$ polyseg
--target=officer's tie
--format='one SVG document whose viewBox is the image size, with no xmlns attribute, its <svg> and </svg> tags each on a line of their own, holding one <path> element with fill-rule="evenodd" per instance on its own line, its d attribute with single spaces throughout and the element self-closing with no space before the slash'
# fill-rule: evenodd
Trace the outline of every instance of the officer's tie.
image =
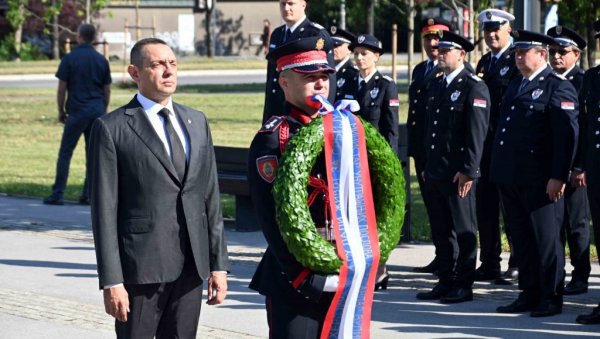
<svg viewBox="0 0 600 339">
<path fill-rule="evenodd" d="M 523 78 L 523 79 L 519 87 L 519 88 L 518 92 L 520 93 L 527 85 L 530 81 L 526 78 Z"/>
<path fill-rule="evenodd" d="M 162 108 L 158 114 L 163 118 L 166 134 L 167 140 L 169 144 L 171 152 L 171 159 L 178 175 L 180 181 L 183 181 L 185 173 L 186 165 L 186 157 L 184 149 L 180 139 L 173 126 L 170 119 L 169 112 L 168 108 Z"/>
<path fill-rule="evenodd" d="M 497 58 L 493 56 L 492 56 L 489 64 L 488 71 L 489 72 L 493 69 L 497 61 Z"/>
<path fill-rule="evenodd" d="M 426 66 L 424 76 L 428 76 L 426 75 L 432 70 L 433 62 L 430 60 L 428 60 Z"/>
<path fill-rule="evenodd" d="M 290 39 L 291 31 L 289 28 L 286 28 L 286 29 L 283 41 L 284 43 L 289 41 L 288 40 Z"/>
</svg>

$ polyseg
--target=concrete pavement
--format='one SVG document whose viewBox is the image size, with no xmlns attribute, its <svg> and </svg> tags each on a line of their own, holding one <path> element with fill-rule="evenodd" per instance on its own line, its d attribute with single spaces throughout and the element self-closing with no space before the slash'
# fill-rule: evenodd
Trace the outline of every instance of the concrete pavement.
<svg viewBox="0 0 600 339">
<path fill-rule="evenodd" d="M 101 294 L 98 289 L 89 207 L 72 204 L 61 206 L 45 206 L 37 199 L 0 196 L 0 338 L 113 338 L 113 320 L 104 313 Z M 475 283 L 475 301 L 456 305 L 444 305 L 437 302 L 422 302 L 415 299 L 415 293 L 432 287 L 435 281 L 431 275 L 411 272 L 412 267 L 425 264 L 433 257 L 433 247 L 428 244 L 406 244 L 398 247 L 393 253 L 388 263 L 392 276 L 388 290 L 375 293 L 371 338 L 523 338 L 600 337 L 600 325 L 582 326 L 574 322 L 576 315 L 589 312 L 600 300 L 600 267 L 594 262 L 589 292 L 583 295 L 566 297 L 563 314 L 547 318 L 531 318 L 526 314 L 508 315 L 495 313 L 495 308 L 513 300 L 518 293 L 515 286 L 500 286 L 487 283 Z M 218 306 L 203 305 L 198 338 L 265 338 L 268 332 L 264 307 L 264 298 L 246 287 L 265 248 L 265 242 L 260 232 L 242 232 L 226 231 L 232 267 L 229 277 L 229 294 L 225 303 Z"/>
</svg>

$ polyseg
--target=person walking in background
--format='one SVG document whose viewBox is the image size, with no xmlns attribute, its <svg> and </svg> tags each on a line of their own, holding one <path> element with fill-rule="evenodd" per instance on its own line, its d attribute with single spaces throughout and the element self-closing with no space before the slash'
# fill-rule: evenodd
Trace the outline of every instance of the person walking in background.
<svg viewBox="0 0 600 339">
<path fill-rule="evenodd" d="M 509 23 L 515 19 L 512 14 L 496 9 L 486 9 L 478 14 L 477 19 L 481 24 L 485 41 L 490 51 L 482 56 L 476 67 L 476 74 L 485 81 L 490 93 L 491 105 L 489 126 L 484 145 L 481 163 L 481 176 L 478 180 L 476 194 L 477 218 L 480 246 L 480 257 L 481 265 L 476 269 L 475 281 L 495 280 L 496 283 L 509 284 L 518 278 L 518 270 L 512 249 L 508 263 L 508 269 L 502 277 L 500 268 L 501 256 L 500 216 L 501 206 L 500 198 L 497 186 L 489 181 L 490 163 L 493 140 L 500 116 L 500 104 L 510 81 L 520 75 L 515 65 L 514 51 L 510 49 L 511 45 L 510 33 L 512 29 Z M 507 227 L 505 227 L 506 234 L 509 244 L 512 248 L 511 237 Z"/>
<path fill-rule="evenodd" d="M 274 29 L 269 42 L 269 52 L 287 42 L 307 37 L 313 37 L 315 36 L 323 38 L 327 44 L 332 44 L 331 38 L 324 27 L 316 23 L 311 22 L 306 16 L 305 12 L 307 5 L 307 0 L 279 0 L 279 5 L 281 16 L 285 24 Z M 262 124 L 266 123 L 269 118 L 274 115 L 280 115 L 284 110 L 285 97 L 278 81 L 279 74 L 273 61 L 268 61 L 265 95 L 265 99 Z M 328 100 L 333 103 L 335 98 L 335 73 L 329 74 L 331 89 Z M 331 68 L 335 67 L 332 50 L 327 54 L 327 59 Z"/>
<path fill-rule="evenodd" d="M 421 35 L 423 48 L 426 54 L 427 59 L 416 65 L 413 71 L 408 93 L 409 103 L 409 108 L 407 122 L 408 156 L 413 157 L 416 175 L 424 205 L 427 210 L 430 208 L 430 203 L 428 198 L 425 194 L 425 190 L 423 178 L 420 174 L 424 171 L 425 165 L 425 150 L 426 114 L 427 89 L 430 84 L 443 75 L 443 73 L 437 64 L 438 49 L 436 47 L 439 41 L 439 31 L 450 31 L 450 23 L 440 18 L 425 18 L 422 24 Z M 425 273 L 434 273 L 438 268 L 437 253 L 436 256 L 428 265 L 421 267 L 415 267 L 413 271 Z"/>
<path fill-rule="evenodd" d="M 510 304 L 496 308 L 498 313 L 513 313 L 530 312 L 531 317 L 544 317 L 562 313 L 564 278 L 564 247 L 560 236 L 564 211 L 563 193 L 569 175 L 578 137 L 578 101 L 575 89 L 565 78 L 553 72 L 547 63 L 547 46 L 555 43 L 551 37 L 535 32 L 519 30 L 511 32 L 514 40 L 516 66 L 522 75 L 510 82 L 501 105 L 501 114 L 493 143 L 490 176 L 490 180 L 499 187 L 519 269 L 519 289 L 523 292 Z"/>
<path fill-rule="evenodd" d="M 481 174 L 480 163 L 484 141 L 488 128 L 490 105 L 489 93 L 485 82 L 467 70 L 464 65 L 466 54 L 474 49 L 474 45 L 461 36 L 448 31 L 441 31 L 438 46 L 438 67 L 445 73 L 430 86 L 427 95 L 426 164 L 423 172 L 426 194 L 430 200 L 429 217 L 439 265 L 438 272 L 439 282 L 431 291 L 418 293 L 416 297 L 421 300 L 439 300 L 443 303 L 459 303 L 469 301 L 473 298 L 472 286 L 474 281 L 477 252 L 475 209 L 475 197 L 476 183 Z"/>
<path fill-rule="evenodd" d="M 569 245 L 571 263 L 574 268 L 571 274 L 571 281 L 564 287 L 563 295 L 573 295 L 585 293 L 588 289 L 588 280 L 591 272 L 590 255 L 590 236 L 587 193 L 584 186 L 585 178 L 582 168 L 582 151 L 581 143 L 578 143 L 571 171 L 570 180 L 566 184 L 564 195 L 565 212 L 561 234 L 563 244 Z M 563 76 L 569 80 L 579 95 L 583 82 L 584 72 L 577 64 L 581 52 L 587 45 L 586 41 L 576 32 L 564 26 L 558 26 L 548 29 L 547 34 L 554 38 L 555 43 L 549 47 L 549 58 L 550 64 L 555 72 Z M 580 114 L 579 118 L 580 126 L 584 116 Z M 581 132 L 580 139 L 584 136 Z"/>
<path fill-rule="evenodd" d="M 345 30 L 339 28 L 335 26 L 331 26 L 329 30 L 334 46 L 333 50 L 337 80 L 335 101 L 345 99 L 346 91 L 350 89 L 354 80 L 358 73 L 358 70 L 353 63 L 351 59 L 351 52 L 348 46 L 356 39 L 355 35 Z"/>
<path fill-rule="evenodd" d="M 78 46 L 61 60 L 56 76 L 59 80 L 57 93 L 58 113 L 58 119 L 64 126 L 56 167 L 56 175 L 51 195 L 45 198 L 43 202 L 50 205 L 64 205 L 63 197 L 68 178 L 71 159 L 75 148 L 82 134 L 84 135 L 86 154 L 86 165 L 88 157 L 88 142 L 93 121 L 107 112 L 110 96 L 111 73 L 108 61 L 91 46 L 96 36 L 96 28 L 89 24 L 82 24 L 78 30 Z M 79 200 L 81 204 L 89 204 L 88 182 L 87 175 L 84 180 L 83 187 Z"/>
<path fill-rule="evenodd" d="M 132 49 L 128 71 L 138 88 L 138 92 L 128 104 L 95 121 L 90 140 L 90 159 L 91 213 L 100 289 L 103 289 L 105 311 L 116 318 L 115 326 L 118 338 L 195 338 L 200 314 L 203 280 L 208 280 L 208 305 L 220 304 L 226 296 L 229 263 L 225 241 L 215 158 L 209 125 L 203 113 L 176 103 L 172 98 L 177 86 L 177 62 L 174 52 L 163 40 L 148 37 L 137 42 Z"/>
<path fill-rule="evenodd" d="M 264 54 L 268 53 L 269 47 L 269 42 L 271 34 L 270 25 L 270 21 L 266 18 L 263 22 L 263 31 L 261 36 L 262 46 L 262 50 L 263 54 Z"/>
</svg>

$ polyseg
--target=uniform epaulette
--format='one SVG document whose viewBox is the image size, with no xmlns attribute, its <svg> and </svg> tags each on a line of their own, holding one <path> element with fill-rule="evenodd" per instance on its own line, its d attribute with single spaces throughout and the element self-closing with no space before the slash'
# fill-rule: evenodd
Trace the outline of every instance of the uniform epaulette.
<svg viewBox="0 0 600 339">
<path fill-rule="evenodd" d="M 312 25 L 320 30 L 324 30 L 325 28 L 321 25 L 317 23 L 313 22 L 311 22 Z"/>
<path fill-rule="evenodd" d="M 271 133 L 277 129 L 283 122 L 286 118 L 282 116 L 272 116 L 261 128 L 258 132 L 261 133 Z"/>
<path fill-rule="evenodd" d="M 470 77 L 472 79 L 478 82 L 482 81 L 482 79 L 476 75 L 475 74 L 471 74 Z"/>
<path fill-rule="evenodd" d="M 555 72 L 552 72 L 551 74 L 562 80 L 567 80 L 567 78 L 562 75 Z"/>
<path fill-rule="evenodd" d="M 390 82 L 393 82 L 393 78 L 390 77 L 386 75 L 383 75 L 382 78 Z"/>
<path fill-rule="evenodd" d="M 435 77 L 438 78 L 444 74 L 444 72 L 438 72 Z"/>
</svg>

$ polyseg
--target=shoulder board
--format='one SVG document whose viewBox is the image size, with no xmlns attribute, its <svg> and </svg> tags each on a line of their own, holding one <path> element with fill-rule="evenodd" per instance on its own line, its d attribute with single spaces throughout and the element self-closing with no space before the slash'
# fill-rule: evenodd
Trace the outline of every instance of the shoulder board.
<svg viewBox="0 0 600 339">
<path fill-rule="evenodd" d="M 553 75 L 558 78 L 562 80 L 567 80 L 567 78 L 560 74 L 553 72 L 550 74 Z"/>
<path fill-rule="evenodd" d="M 311 22 L 311 25 L 319 29 L 320 30 L 324 30 L 325 28 L 319 24 L 314 22 Z"/>
<path fill-rule="evenodd" d="M 386 75 L 383 75 L 382 78 L 390 82 L 393 82 L 393 79 L 390 77 Z"/>
<path fill-rule="evenodd" d="M 482 79 L 476 75 L 474 74 L 470 74 L 470 78 L 478 82 L 481 81 L 482 81 Z"/>
<path fill-rule="evenodd" d="M 444 73 L 445 72 L 438 72 L 435 77 L 437 78 L 441 77 Z"/>
<path fill-rule="evenodd" d="M 282 124 L 285 119 L 285 117 L 281 116 L 272 116 L 261 128 L 258 132 L 261 133 L 270 133 L 274 131 Z"/>
</svg>

